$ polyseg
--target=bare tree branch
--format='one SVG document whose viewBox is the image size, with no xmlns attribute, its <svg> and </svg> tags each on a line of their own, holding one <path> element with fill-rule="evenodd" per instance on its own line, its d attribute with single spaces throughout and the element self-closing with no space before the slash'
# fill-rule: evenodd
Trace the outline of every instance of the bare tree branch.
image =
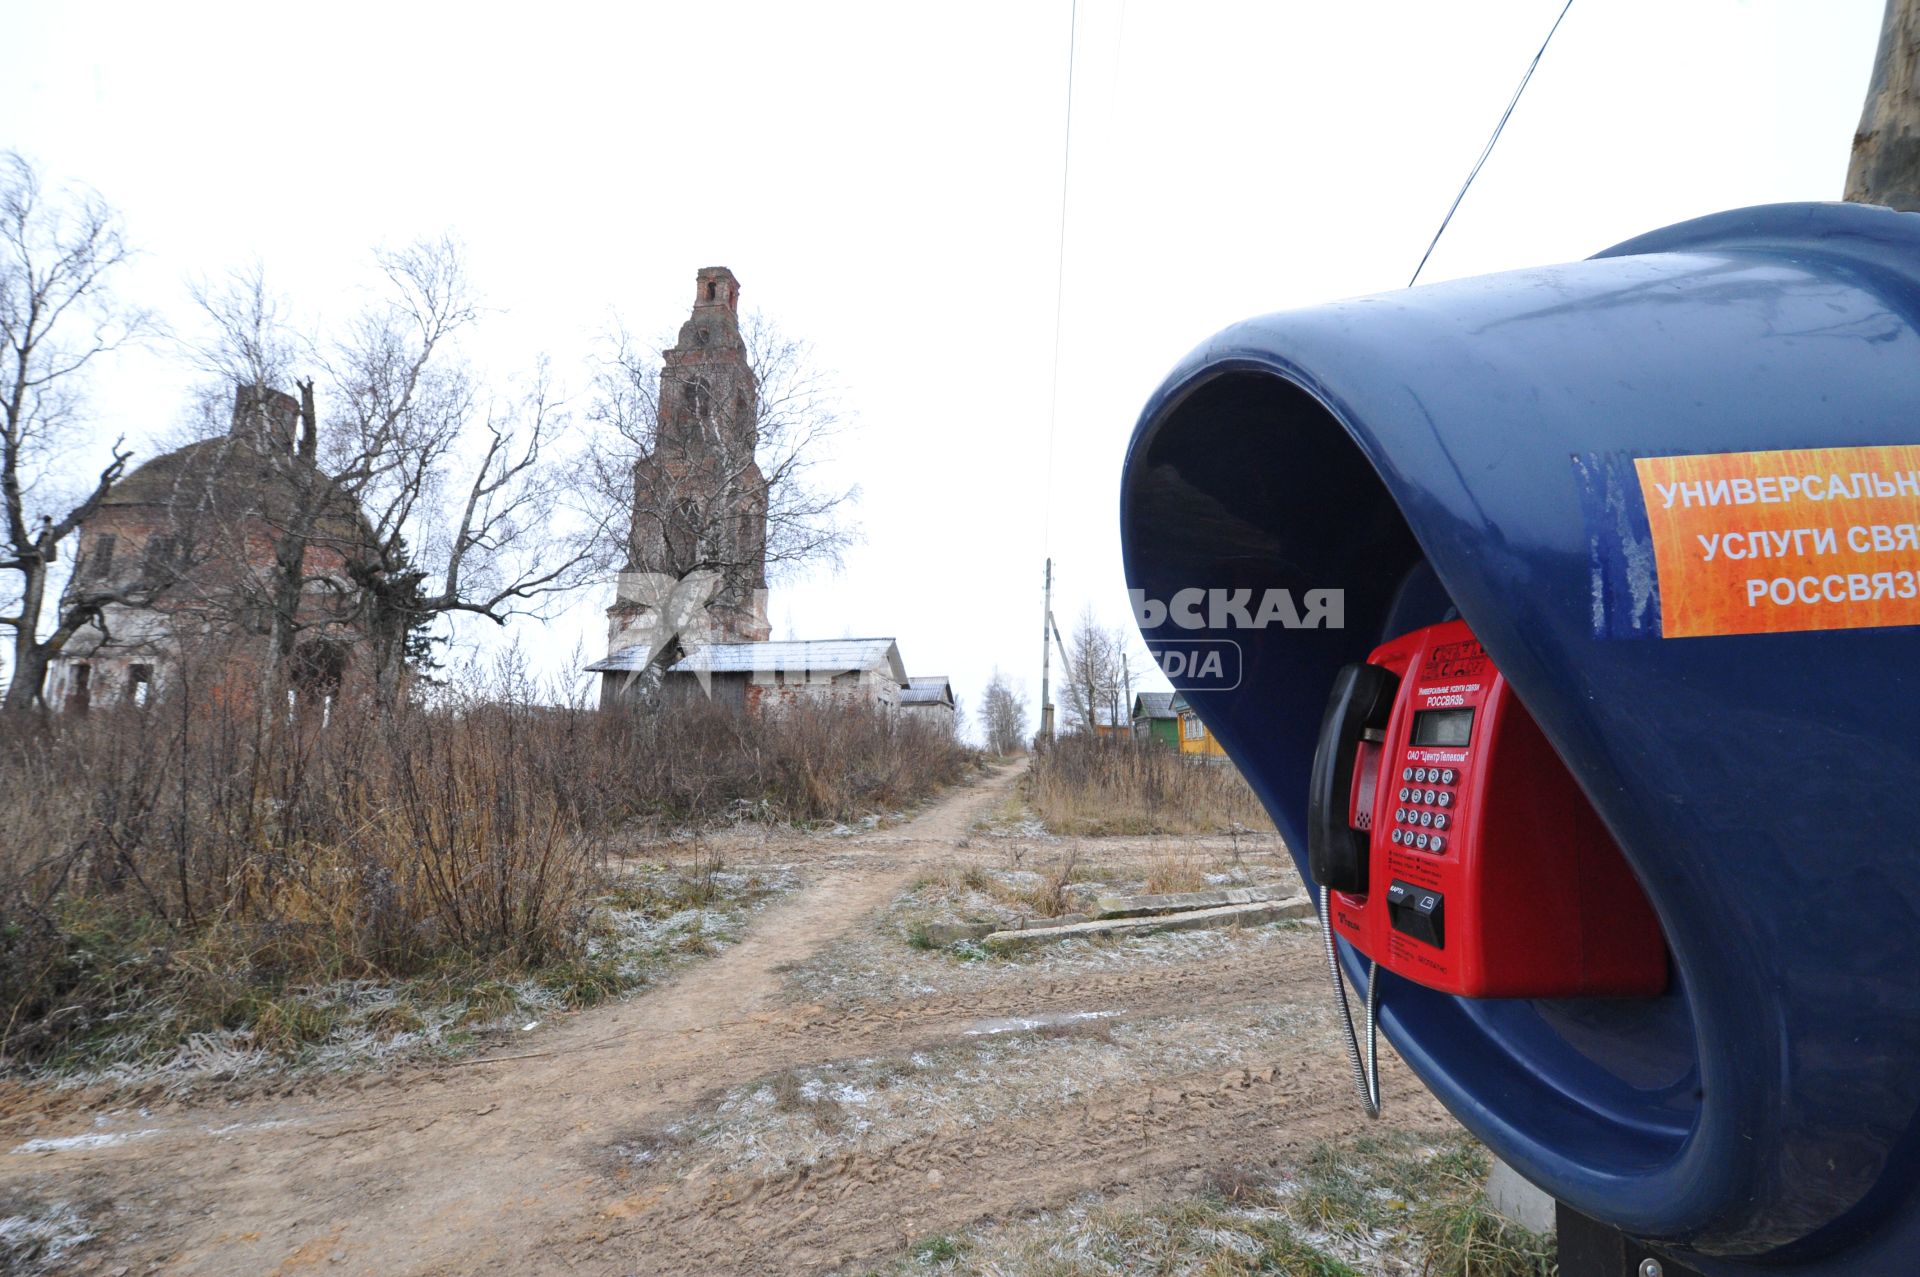
<svg viewBox="0 0 1920 1277">
<path fill-rule="evenodd" d="M 615 566 L 627 556 L 630 524 L 677 527 L 689 543 L 707 549 L 674 566 L 681 575 L 698 570 L 726 571 L 750 565 L 718 552 L 738 540 L 713 534 L 737 514 L 738 498 L 751 479 L 764 478 L 766 493 L 764 562 L 772 580 L 821 565 L 836 566 L 858 534 L 848 515 L 859 491 L 815 482 L 814 472 L 827 462 L 830 443 L 841 427 L 834 388 L 803 343 L 784 337 L 769 321 L 754 313 L 740 327 L 757 390 L 750 433 L 734 430 L 730 404 L 717 405 L 712 428 L 703 439 L 707 469 L 697 476 L 666 477 L 651 491 L 635 492 L 635 465 L 659 448 L 661 350 L 640 345 L 617 323 L 606 336 L 589 418 L 597 427 L 586 476 L 591 517 L 603 538 L 600 549 L 605 566 Z M 744 434 L 755 441 L 750 449 L 730 445 Z"/>
<path fill-rule="evenodd" d="M 110 279 L 131 255 L 117 214 L 96 193 L 71 191 L 48 198 L 35 169 L 18 153 L 0 155 L 0 516 L 5 520 L 0 568 L 15 573 L 19 610 L 0 619 L 12 632 L 12 675 L 3 705 L 10 710 L 40 703 L 47 667 L 74 632 L 65 612 L 51 634 L 40 634 L 52 567 L 60 544 L 94 511 L 123 472 L 131 455 L 117 441 L 88 493 L 59 513 L 35 508 L 33 498 L 64 457 L 83 443 L 87 433 L 79 427 L 81 376 L 97 358 L 157 330 L 151 315 L 116 302 Z"/>
</svg>

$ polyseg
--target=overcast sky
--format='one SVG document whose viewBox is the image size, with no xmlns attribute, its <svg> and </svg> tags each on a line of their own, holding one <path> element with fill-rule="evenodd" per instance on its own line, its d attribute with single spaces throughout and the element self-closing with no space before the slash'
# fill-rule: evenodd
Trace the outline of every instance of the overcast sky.
<svg viewBox="0 0 1920 1277">
<path fill-rule="evenodd" d="M 1078 10 L 1057 390 L 1054 330 L 1070 3 L 430 5 L 16 5 L 0 48 L 0 138 L 56 180 L 90 184 L 121 210 L 142 256 L 127 291 L 190 327 L 185 282 L 258 261 L 312 322 L 354 309 L 373 247 L 452 230 L 494 312 L 476 354 L 505 376 L 544 351 L 584 399 L 583 355 L 616 310 L 637 333 L 672 340 L 701 265 L 731 266 L 744 296 L 833 370 L 858 431 L 841 439 L 833 473 L 860 488 L 861 543 L 842 569 L 775 587 L 774 637 L 897 636 L 909 673 L 947 673 L 972 704 L 995 664 L 1038 693 L 1041 562 L 1051 553 L 1063 628 L 1089 603 L 1112 625 L 1127 621 L 1117 530 L 1118 469 L 1137 411 L 1173 362 L 1212 332 L 1242 317 L 1402 286 L 1562 2 L 1082 0 Z M 1882 0 L 1577 0 L 1504 137 L 1427 269 L 1427 281 L 1574 259 L 1665 223 L 1750 203 L 1838 198 L 1876 43 Z M 127 353 L 97 372 L 91 398 L 100 430 L 144 444 L 179 419 L 190 374 L 174 354 Z M 578 643 L 600 656 L 611 584 L 551 625 L 524 624 L 519 637 L 555 670 Z"/>
</svg>

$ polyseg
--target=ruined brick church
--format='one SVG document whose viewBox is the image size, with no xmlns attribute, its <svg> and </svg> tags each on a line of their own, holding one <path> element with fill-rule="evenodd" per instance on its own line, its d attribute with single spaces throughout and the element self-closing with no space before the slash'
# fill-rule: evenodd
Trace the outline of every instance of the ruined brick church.
<svg viewBox="0 0 1920 1277">
<path fill-rule="evenodd" d="M 323 701 L 335 695 L 349 676 L 365 666 L 365 599 L 348 566 L 371 554 L 372 534 L 356 501 L 330 484 L 315 464 L 315 439 L 302 428 L 301 404 L 289 394 L 269 387 L 238 385 L 228 430 L 161 455 L 134 470 L 113 487 L 75 533 L 75 566 L 63 597 L 67 604 L 86 594 L 109 599 L 49 666 L 46 701 L 59 709 L 83 712 L 96 705 L 139 703 L 179 677 L 192 657 L 209 671 L 197 694 L 231 699 L 249 691 L 266 646 L 267 594 L 288 527 L 305 527 L 299 570 L 305 584 L 290 622 L 298 629 L 289 669 L 298 695 Z"/>
<path fill-rule="evenodd" d="M 756 709 L 797 699 L 831 698 L 896 707 L 908 702 L 909 680 L 893 638 L 770 641 L 767 580 L 768 483 L 758 463 L 759 389 L 739 320 L 740 283 L 727 267 L 698 270 L 693 307 L 672 348 L 664 352 L 658 387 L 653 447 L 636 462 L 629 551 L 609 616 L 608 656 L 586 668 L 602 675 L 602 705 L 612 706 L 665 689 L 699 687 L 714 698 Z"/>
</svg>

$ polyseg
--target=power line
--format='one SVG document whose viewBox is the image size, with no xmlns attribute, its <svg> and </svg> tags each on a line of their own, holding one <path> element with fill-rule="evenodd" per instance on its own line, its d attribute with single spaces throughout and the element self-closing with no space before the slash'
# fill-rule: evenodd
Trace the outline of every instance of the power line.
<svg viewBox="0 0 1920 1277">
<path fill-rule="evenodd" d="M 1077 0 L 1073 0 L 1070 10 L 1070 24 L 1067 66 L 1065 119 L 1061 191 L 1057 250 L 1055 314 L 1045 481 L 1042 496 L 1043 518 L 1043 550 L 1050 547 L 1051 490 L 1054 460 L 1063 318 L 1065 244 L 1068 221 L 1068 200 L 1070 180 L 1075 49 L 1077 40 Z"/>
<path fill-rule="evenodd" d="M 1077 30 L 1077 0 L 1073 0 L 1070 11 L 1060 209 L 1057 244 L 1054 331 L 1046 457 L 1041 498 L 1043 553 L 1046 557 L 1042 644 L 1043 652 L 1038 736 L 1051 740 L 1054 731 L 1050 698 L 1048 628 L 1055 628 L 1051 608 L 1053 569 L 1050 553 L 1051 499 L 1058 406 L 1063 313 L 1065 248 L 1068 220 L 1068 202 L 1070 187 L 1073 95 Z"/>
<path fill-rule="evenodd" d="M 1408 287 L 1412 287 L 1419 277 L 1467 192 L 1494 148 L 1549 45 L 1571 7 L 1573 0 L 1567 1 L 1532 60 L 1483 149 L 1434 235 L 1409 281 Z"/>
</svg>

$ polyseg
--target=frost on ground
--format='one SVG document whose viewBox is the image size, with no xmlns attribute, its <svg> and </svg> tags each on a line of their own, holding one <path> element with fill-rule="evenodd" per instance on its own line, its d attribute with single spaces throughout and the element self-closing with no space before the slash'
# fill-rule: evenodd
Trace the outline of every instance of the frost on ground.
<svg viewBox="0 0 1920 1277">
<path fill-rule="evenodd" d="M 1299 880 L 1279 841 L 1270 835 L 1159 840 L 1124 839 L 1062 840 L 1007 839 L 996 855 L 971 857 L 919 882 L 894 903 L 888 918 L 903 939 L 923 943 L 942 930 L 974 924 L 1010 925 L 1094 909 L 1100 897 L 1188 892 L 1230 887 L 1287 887 Z"/>
<path fill-rule="evenodd" d="M 1273 1056 L 1275 1043 L 1328 1029 L 1325 1008 L 1281 1004 L 1205 1017 L 1161 1017 L 1130 1023 L 1123 1007 L 1031 1018 L 1034 1030 L 1005 1029 L 974 1034 L 965 1042 L 894 1057 L 865 1058 L 788 1071 L 727 1092 L 717 1103 L 626 1150 L 631 1161 L 654 1168 L 686 1161 L 761 1176 L 820 1162 L 861 1147 L 867 1150 L 1029 1116 L 1040 1117 L 1147 1078 L 1237 1069 L 1245 1059 Z"/>
<path fill-rule="evenodd" d="M 1049 832 L 1043 822 L 1033 816 L 1006 822 L 984 822 L 976 827 L 976 832 L 988 837 L 999 839 L 1011 838 L 1033 841 L 1058 841 L 1057 837 Z"/>
<path fill-rule="evenodd" d="M 992 989 L 1035 979 L 1098 972 L 1175 966 L 1242 946 L 1261 946 L 1285 941 L 1307 924 L 1290 922 L 1252 928 L 1163 933 L 1120 940 L 1076 939 L 1005 955 L 991 955 L 979 944 L 963 940 L 941 949 L 924 941 L 929 926 L 990 922 L 1000 926 L 1029 913 L 1008 902 L 1045 896 L 1050 881 L 1074 877 L 1062 887 L 1068 907 L 1080 907 L 1101 895 L 1138 894 L 1153 886 L 1166 858 L 1141 861 L 1104 847 L 1083 863 L 1072 847 L 1054 859 L 1020 856 L 1020 865 L 967 863 L 914 884 L 865 927 L 788 974 L 788 989 L 795 1000 L 836 1004 Z M 1184 854 L 1180 864 L 1200 879 L 1195 890 L 1215 886 L 1289 886 L 1298 880 L 1291 864 L 1270 853 L 1262 857 L 1205 849 Z M 1074 857 L 1064 876 L 1065 855 Z"/>
<path fill-rule="evenodd" d="M 135 1110 L 119 1109 L 94 1114 L 95 1130 L 71 1136 L 31 1138 L 5 1151 L 15 1154 L 25 1154 L 109 1148 L 170 1133 L 161 1127 L 124 1128 L 128 1120 L 151 1119 L 151 1111 L 143 1106 Z M 264 1130 L 287 1125 L 283 1120 L 260 1121 L 202 1125 L 198 1128 L 209 1138 L 222 1138 L 244 1131 Z"/>
<path fill-rule="evenodd" d="M 25 1274 L 57 1271 L 65 1259 L 96 1236 L 96 1230 L 76 1207 L 66 1202 L 42 1204 L 19 1198 L 0 1197 L 0 1272 Z"/>
<path fill-rule="evenodd" d="M 1053 978 L 1097 973 L 1175 968 L 1207 958 L 1291 943 L 1311 923 L 1290 921 L 1245 928 L 1160 933 L 1124 939 L 1078 938 L 1006 955 L 991 954 L 976 944 L 961 942 L 944 951 L 912 949 L 890 933 L 851 938 L 832 952 L 794 969 L 787 979 L 794 1000 L 841 1004 L 1000 989 Z"/>
<path fill-rule="evenodd" d="M 69 1067 L 46 1074 L 63 1087 L 161 1087 L 173 1094 L 207 1083 L 285 1073 L 353 1070 L 414 1058 L 451 1057 L 509 1035 L 531 1032 L 557 1015 L 637 989 L 696 959 L 718 953 L 738 940 L 755 913 L 799 884 L 798 869 L 787 863 L 732 870 L 696 860 L 691 868 L 646 862 L 620 865 L 587 920 L 582 955 L 539 971 L 501 980 L 482 973 L 387 981 L 356 980 L 284 991 L 276 1000 L 274 1015 L 324 1026 L 291 1045 L 264 1040 L 257 1026 L 204 1032 L 156 1045 L 153 1020 L 128 1022 L 121 1034 L 98 1044 L 91 1067 Z"/>
<path fill-rule="evenodd" d="M 1201 1189 L 1140 1210 L 1094 1197 L 1014 1220 L 983 1222 L 957 1232 L 924 1238 L 893 1262 L 873 1272 L 891 1277 L 1001 1277 L 1128 1277 L 1148 1271 L 1173 1277 L 1206 1277 L 1282 1273 L 1336 1277 L 1546 1277 L 1554 1271 L 1552 1241 L 1516 1227 L 1488 1212 L 1481 1187 L 1488 1167 L 1483 1150 L 1458 1130 L 1373 1135 L 1319 1146 L 1298 1163 L 1216 1178 Z"/>
</svg>

